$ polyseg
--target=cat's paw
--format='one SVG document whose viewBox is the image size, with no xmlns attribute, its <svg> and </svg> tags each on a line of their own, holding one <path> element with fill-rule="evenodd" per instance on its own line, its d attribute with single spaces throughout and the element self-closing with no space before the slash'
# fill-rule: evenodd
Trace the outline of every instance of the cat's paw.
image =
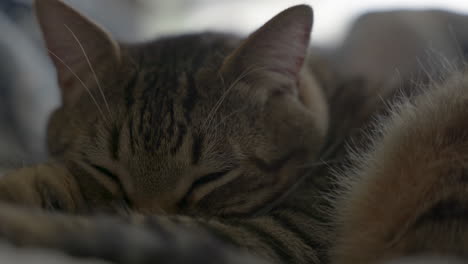
<svg viewBox="0 0 468 264">
<path fill-rule="evenodd" d="M 4 175 L 0 176 L 0 202 L 4 202 L 12 204 L 36 208 L 40 208 L 52 211 L 61 211 L 72 212 L 79 211 L 83 206 L 82 199 L 74 177 L 70 173 L 64 166 L 56 163 L 45 163 L 32 166 L 20 168 L 9 172 Z"/>
<path fill-rule="evenodd" d="M 68 221 L 69 217 L 56 214 L 51 214 L 36 208 L 22 207 L 10 204 L 0 203 L 0 238 L 19 246 L 32 247 L 60 247 L 61 239 L 69 233 L 81 230 L 85 230 L 86 221 L 76 216 L 73 217 L 73 221 Z"/>
</svg>

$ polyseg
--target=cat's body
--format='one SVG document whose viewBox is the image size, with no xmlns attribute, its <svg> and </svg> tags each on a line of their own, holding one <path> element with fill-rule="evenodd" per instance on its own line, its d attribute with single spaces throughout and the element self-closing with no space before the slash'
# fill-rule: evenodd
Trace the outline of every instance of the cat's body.
<svg viewBox="0 0 468 264">
<path fill-rule="evenodd" d="M 333 84 L 327 74 L 313 62 L 304 65 L 311 27 L 312 11 L 306 6 L 293 7 L 278 15 L 246 39 L 220 34 L 205 34 L 166 38 L 145 44 L 131 45 L 119 44 L 97 26 L 57 0 L 37 0 L 37 7 L 40 23 L 57 72 L 63 103 L 53 114 L 49 123 L 48 143 L 53 159 L 48 163 L 19 170 L 2 178 L 0 184 L 0 197 L 11 205 L 0 204 L 0 237 L 22 246 L 57 249 L 78 257 L 93 257 L 119 263 L 263 263 L 245 254 L 244 250 L 275 263 L 376 263 L 416 254 L 443 254 L 464 257 L 466 250 L 462 232 L 444 232 L 455 229 L 464 230 L 463 173 L 465 129 L 463 123 L 466 106 L 466 77 L 458 77 L 458 82 L 448 82 L 396 109 L 383 133 L 356 163 L 358 167 L 345 175 L 331 180 L 330 166 L 337 166 L 345 160 L 346 141 L 355 139 L 355 131 L 366 127 L 380 107 L 378 99 L 370 100 L 363 83 Z M 342 193 L 334 211 L 330 209 L 329 192 L 336 182 L 353 182 L 347 192 Z M 404 200 L 392 195 L 404 191 Z M 407 228 L 422 221 L 420 229 Z M 106 211 L 107 217 L 95 215 Z M 430 181 L 421 178 L 430 174 Z M 447 189 L 437 192 L 441 186 Z"/>
<path fill-rule="evenodd" d="M 441 11 L 432 10 L 428 11 L 397 11 L 372 13 L 358 20 L 339 54 L 338 63 L 346 76 L 365 76 L 373 90 L 365 94 L 373 96 L 375 119 L 365 126 L 364 133 L 355 133 L 352 146 L 349 150 L 350 162 L 338 169 L 336 175 L 337 184 L 343 188 L 333 197 L 338 198 L 334 213 L 337 236 L 330 254 L 334 263 L 451 263 L 466 262 L 468 248 L 465 243 L 466 187 L 463 181 L 466 155 L 466 132 L 465 123 L 468 88 L 466 66 L 466 34 L 463 29 L 468 22 L 467 16 Z"/>
<path fill-rule="evenodd" d="M 452 78 L 439 84 L 433 84 L 429 90 L 410 100 L 406 100 L 394 108 L 388 121 L 378 129 L 369 151 L 354 154 L 353 167 L 347 169 L 338 179 L 346 191 L 337 204 L 338 239 L 333 252 L 336 256 L 336 263 L 373 263 L 401 256 L 456 256 L 466 260 L 468 249 L 466 241 L 466 150 L 466 126 L 468 85 L 466 72 L 452 74 Z"/>
</svg>

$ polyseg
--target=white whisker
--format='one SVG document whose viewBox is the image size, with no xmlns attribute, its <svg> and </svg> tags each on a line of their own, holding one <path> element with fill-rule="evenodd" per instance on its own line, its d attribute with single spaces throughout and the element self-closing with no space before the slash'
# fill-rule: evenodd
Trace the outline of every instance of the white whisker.
<svg viewBox="0 0 468 264">
<path fill-rule="evenodd" d="M 48 49 L 48 52 L 65 66 L 70 72 L 81 84 L 86 90 L 95 104 L 101 114 L 104 119 L 105 120 L 106 120 L 104 114 L 97 101 L 93 95 L 90 90 L 86 85 L 72 69 L 57 55 L 55 53 Z"/>
<path fill-rule="evenodd" d="M 452 25 L 448 25 L 448 30 L 456 46 L 456 50 L 457 54 L 459 60 L 463 61 L 464 59 L 464 54 L 461 44 L 460 40 L 458 39 L 456 34 L 453 29 L 453 27 Z"/>
<path fill-rule="evenodd" d="M 434 80 L 433 73 L 432 75 L 428 69 L 427 69 L 419 58 L 417 58 L 417 62 L 420 68 L 424 73 L 427 77 L 429 79 L 430 83 L 436 83 L 435 78 Z"/>
<path fill-rule="evenodd" d="M 233 111 L 229 114 L 225 116 L 221 119 L 219 123 L 214 126 L 213 130 L 215 130 L 221 125 L 228 121 L 228 119 L 240 113 L 245 111 L 248 107 L 249 106 L 243 106 L 237 110 Z"/>
<path fill-rule="evenodd" d="M 342 162 L 342 160 L 341 159 L 327 160 L 327 161 L 320 159 L 319 161 L 307 163 L 301 166 L 298 166 L 298 168 L 305 169 L 309 169 L 323 166 L 330 167 L 333 165 L 331 164 L 336 164 Z"/>
<path fill-rule="evenodd" d="M 269 203 L 253 214 L 254 218 L 255 217 L 267 214 L 269 212 L 274 208 L 275 208 L 285 200 L 295 191 L 301 186 L 302 186 L 305 180 L 310 177 L 314 177 L 314 171 L 309 171 L 298 177 L 294 184 L 285 190 L 282 194 L 278 196 L 278 198 Z M 314 163 L 310 163 L 307 165 L 300 166 L 297 168 L 306 169 L 310 169 L 322 166 L 331 167 L 330 163 L 339 163 L 341 160 L 332 160 L 328 161 L 320 160 Z"/>
<path fill-rule="evenodd" d="M 202 130 L 206 131 L 213 120 L 215 115 L 221 106 L 227 96 L 232 89 L 243 79 L 250 74 L 257 71 L 264 69 L 265 68 L 251 66 L 241 73 L 237 79 L 226 89 L 209 113 L 205 121 L 202 126 Z M 223 83 L 224 85 L 224 79 L 222 79 Z"/>
<path fill-rule="evenodd" d="M 88 64 L 91 71 L 94 76 L 95 80 L 101 95 L 103 99 L 107 109 L 110 117 L 111 117 L 111 113 L 110 108 L 103 91 L 96 73 L 95 72 L 93 67 L 85 50 L 81 43 L 77 37 L 71 29 L 65 24 L 63 25 L 69 30 L 73 37 L 76 41 L 80 48 Z"/>
</svg>

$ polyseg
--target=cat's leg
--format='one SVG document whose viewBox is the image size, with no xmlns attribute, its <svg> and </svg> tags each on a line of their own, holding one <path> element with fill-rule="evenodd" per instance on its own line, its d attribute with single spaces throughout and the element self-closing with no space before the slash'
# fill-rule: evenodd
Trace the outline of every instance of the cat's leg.
<svg viewBox="0 0 468 264">
<path fill-rule="evenodd" d="M 22 247 L 33 247 L 57 249 L 78 257 L 92 257 L 122 263 L 265 263 L 255 258 L 249 256 L 246 251 L 265 258 L 274 263 L 320 263 L 315 246 L 320 243 L 307 243 L 313 237 L 320 237 L 324 233 L 317 224 L 313 222 L 306 216 L 285 211 L 268 216 L 249 219 L 228 220 L 224 219 L 197 219 L 181 216 L 149 216 L 133 215 L 127 218 L 85 217 L 46 212 L 42 210 L 25 209 L 6 204 L 0 204 L 0 237 Z M 300 225 L 316 230 L 312 232 L 306 228 L 300 231 Z"/>
<path fill-rule="evenodd" d="M 346 189 L 336 207 L 338 217 L 337 242 L 332 254 L 333 263 L 380 263 L 403 256 L 434 255 L 468 257 L 468 251 L 468 74 L 456 76 L 442 85 L 436 85 L 427 92 L 395 108 L 392 117 L 381 127 L 372 147 L 365 155 L 356 152 L 353 167 L 340 177 Z"/>
<path fill-rule="evenodd" d="M 11 171 L 4 175 L 0 176 L 0 201 L 32 208 L 40 208 L 50 211 L 57 211 L 78 214 L 88 214 L 94 212 L 117 214 L 126 214 L 129 206 L 125 196 L 120 188 L 114 184 L 110 184 L 106 179 L 98 178 L 81 167 L 72 162 L 68 162 L 66 167 L 63 163 L 55 161 L 49 161 L 49 162 L 26 167 Z"/>
</svg>

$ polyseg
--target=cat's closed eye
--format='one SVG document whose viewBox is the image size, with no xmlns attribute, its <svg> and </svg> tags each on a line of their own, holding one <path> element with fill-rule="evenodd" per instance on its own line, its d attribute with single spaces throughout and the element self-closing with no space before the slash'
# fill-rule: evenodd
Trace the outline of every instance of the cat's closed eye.
<svg viewBox="0 0 468 264">
<path fill-rule="evenodd" d="M 201 177 L 194 181 L 189 189 L 179 202 L 178 204 L 179 208 L 184 208 L 188 206 L 189 204 L 189 200 L 197 190 L 204 186 L 208 184 L 213 183 L 219 180 L 225 176 L 233 170 L 232 168 L 228 168 L 230 169 L 226 169 L 211 173 L 205 175 Z"/>
<path fill-rule="evenodd" d="M 106 176 L 109 179 L 113 182 L 117 184 L 120 184 L 120 181 L 117 175 L 112 172 L 108 169 L 99 165 L 94 164 L 90 164 L 91 167 L 102 175 Z"/>
<path fill-rule="evenodd" d="M 109 169 L 103 166 L 92 163 L 90 163 L 89 166 L 91 168 L 97 173 L 93 175 L 97 175 L 98 179 L 103 177 L 98 177 L 100 176 L 104 176 L 108 183 L 110 180 L 110 184 L 104 184 L 111 192 L 115 191 L 121 194 L 121 197 L 127 206 L 131 206 L 132 204 L 131 200 L 128 195 L 128 194 L 123 185 L 118 175 L 113 172 Z M 116 189 L 111 186 L 115 186 L 118 188 Z"/>
</svg>

